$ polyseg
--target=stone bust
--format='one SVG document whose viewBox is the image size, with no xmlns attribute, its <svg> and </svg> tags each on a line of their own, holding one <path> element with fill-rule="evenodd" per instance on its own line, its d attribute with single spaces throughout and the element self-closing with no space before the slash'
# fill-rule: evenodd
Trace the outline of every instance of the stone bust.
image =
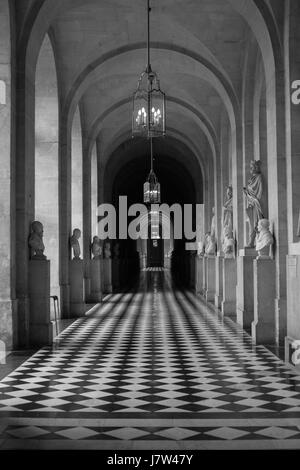
<svg viewBox="0 0 300 470">
<path fill-rule="evenodd" d="M 272 234 L 269 229 L 270 225 L 270 223 L 268 219 L 260 219 L 257 228 L 258 234 L 256 238 L 256 251 L 258 251 L 258 257 L 265 257 L 265 256 L 269 257 L 270 252 L 270 248 L 273 244 L 274 243 L 274 239 Z"/>
<path fill-rule="evenodd" d="M 215 255 L 216 253 L 216 244 L 214 236 L 212 236 L 210 232 L 207 232 L 205 236 L 205 254 L 208 255 Z"/>
<path fill-rule="evenodd" d="M 102 253 L 101 241 L 100 240 L 98 236 L 94 236 L 91 248 L 92 254 L 94 258 L 94 259 L 98 259 L 101 257 Z"/>
<path fill-rule="evenodd" d="M 31 259 L 38 260 L 45 260 L 46 256 L 44 254 L 45 247 L 43 241 L 43 227 L 42 223 L 38 221 L 34 221 L 31 225 L 31 234 L 30 234 L 28 243 L 31 250 Z"/>
<path fill-rule="evenodd" d="M 77 228 L 73 230 L 73 234 L 70 238 L 70 245 L 73 251 L 74 260 L 75 259 L 80 259 L 81 249 L 80 250 L 79 238 L 81 237 L 81 233 L 80 229 Z"/>
</svg>

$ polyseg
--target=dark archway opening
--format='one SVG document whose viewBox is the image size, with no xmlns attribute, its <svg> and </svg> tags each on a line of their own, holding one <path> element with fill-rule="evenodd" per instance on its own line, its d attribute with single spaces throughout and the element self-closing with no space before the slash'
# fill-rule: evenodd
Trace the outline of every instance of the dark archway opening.
<svg viewBox="0 0 300 470">
<path fill-rule="evenodd" d="M 161 202 L 170 205 L 179 204 L 183 210 L 185 204 L 191 204 L 202 203 L 202 178 L 198 162 L 191 159 L 191 154 L 182 152 L 182 149 L 178 150 L 170 138 L 156 140 L 154 144 L 154 169 L 161 185 Z M 119 205 L 119 196 L 127 196 L 127 206 L 138 203 L 143 204 L 143 185 L 149 172 L 150 164 L 149 143 L 145 140 L 135 139 L 118 148 L 111 157 L 110 162 L 105 175 L 106 197 L 117 209 Z M 159 242 L 157 248 L 161 248 L 160 260 L 146 256 L 144 263 L 141 259 L 142 254 L 138 247 L 140 242 L 129 239 L 123 240 L 116 240 L 120 247 L 120 257 L 132 260 L 130 272 L 123 281 L 123 285 L 134 280 L 142 267 L 153 266 L 166 266 L 164 259 L 167 248 L 167 241 Z M 174 277 L 182 284 L 188 284 L 190 273 L 190 253 L 185 250 L 184 226 L 183 229 L 183 238 L 173 240 L 171 252 L 167 255 L 171 257 L 169 265 L 172 269 Z M 150 241 L 145 241 L 144 246 L 148 250 Z M 192 171 L 196 162 L 198 174 Z M 198 189 L 195 182 L 198 176 Z M 133 219 L 128 218 L 128 223 Z M 182 224 L 184 219 L 182 216 Z"/>
</svg>

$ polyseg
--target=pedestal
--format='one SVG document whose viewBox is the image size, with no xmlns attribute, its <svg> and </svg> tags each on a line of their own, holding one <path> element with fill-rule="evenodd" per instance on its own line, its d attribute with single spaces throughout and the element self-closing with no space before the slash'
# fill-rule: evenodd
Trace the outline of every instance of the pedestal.
<svg viewBox="0 0 300 470">
<path fill-rule="evenodd" d="M 222 267 L 223 289 L 223 296 L 221 306 L 222 314 L 228 316 L 233 317 L 233 319 L 236 319 L 236 312 L 237 308 L 236 303 L 237 277 L 237 266 L 236 259 L 232 258 L 228 258 L 224 257 L 222 261 Z"/>
<path fill-rule="evenodd" d="M 80 259 L 74 259 L 70 261 L 70 265 L 69 269 L 70 273 L 70 317 L 81 317 L 85 315 L 86 309 L 85 301 L 84 282 L 84 270 L 83 261 Z"/>
<path fill-rule="evenodd" d="M 275 304 L 276 289 L 275 266 L 275 261 L 269 258 L 263 259 L 256 258 L 253 262 L 254 301 L 254 320 L 252 323 L 252 337 L 256 344 L 275 344 L 276 340 Z"/>
<path fill-rule="evenodd" d="M 31 346 L 37 346 L 50 345 L 53 341 L 53 326 L 51 322 L 50 309 L 50 260 L 31 260 L 29 263 L 29 303 L 30 307 L 29 324 L 29 341 Z"/>
<path fill-rule="evenodd" d="M 196 283 L 196 294 L 199 295 L 203 295 L 203 281 L 204 273 L 203 275 L 204 265 L 204 257 L 198 255 L 196 258 L 195 267 L 195 271 L 196 271 L 195 275 Z"/>
<path fill-rule="evenodd" d="M 195 288 L 195 270 L 196 258 L 195 254 L 191 254 L 190 257 L 190 288 L 194 290 Z"/>
<path fill-rule="evenodd" d="M 287 346 L 292 344 L 295 341 L 300 340 L 300 252 L 299 254 L 300 246 L 300 242 L 290 247 L 290 252 L 294 253 L 287 256 L 287 326 L 286 348 L 286 353 L 285 360 L 291 363 L 290 358 L 292 351 Z"/>
<path fill-rule="evenodd" d="M 221 304 L 223 297 L 223 262 L 222 264 L 223 259 L 223 255 L 220 253 L 218 253 L 216 258 L 215 259 L 215 266 L 216 272 L 215 283 L 216 281 L 215 290 L 215 305 L 217 308 L 221 308 Z"/>
<path fill-rule="evenodd" d="M 253 261 L 257 255 L 257 251 L 252 248 L 246 248 L 239 251 L 239 255 L 237 259 L 237 278 L 236 295 L 237 303 L 236 307 L 237 321 L 243 328 L 249 330 L 254 319 L 253 289 Z"/>
<path fill-rule="evenodd" d="M 116 258 L 115 258 L 111 260 L 112 262 L 112 282 L 113 290 L 118 290 L 120 286 L 120 259 Z"/>
<path fill-rule="evenodd" d="M 214 302 L 215 292 L 215 258 L 217 258 L 213 255 L 205 255 L 206 261 L 206 286 L 205 297 L 207 302 Z"/>
<path fill-rule="evenodd" d="M 113 289 L 112 288 L 112 260 L 110 259 L 104 259 L 103 262 L 103 292 L 106 293 L 112 293 Z"/>
<path fill-rule="evenodd" d="M 101 260 L 96 258 L 91 260 L 90 263 L 91 286 L 89 299 L 91 302 L 95 302 L 97 303 L 102 301 L 102 295 L 101 274 Z"/>
</svg>

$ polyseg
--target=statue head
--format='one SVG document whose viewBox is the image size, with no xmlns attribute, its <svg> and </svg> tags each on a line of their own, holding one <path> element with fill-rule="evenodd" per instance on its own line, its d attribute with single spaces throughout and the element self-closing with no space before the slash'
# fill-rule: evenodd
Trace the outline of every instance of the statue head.
<svg viewBox="0 0 300 470">
<path fill-rule="evenodd" d="M 261 161 L 259 160 L 252 160 L 250 163 L 250 173 L 253 174 L 257 174 L 261 173 Z"/>
<path fill-rule="evenodd" d="M 41 238 L 43 235 L 43 227 L 42 223 L 38 221 L 33 221 L 31 225 L 32 232 L 40 236 Z"/>
<path fill-rule="evenodd" d="M 78 240 L 81 236 L 81 230 L 77 228 L 73 230 L 73 237 L 77 239 Z"/>
<path fill-rule="evenodd" d="M 226 192 L 228 200 L 229 199 L 231 199 L 233 195 L 233 192 L 232 185 L 229 185 L 227 188 L 227 192 Z"/>
<path fill-rule="evenodd" d="M 257 226 L 258 232 L 265 231 L 269 231 L 270 225 L 270 223 L 268 219 L 260 219 Z"/>
<path fill-rule="evenodd" d="M 93 243 L 98 243 L 96 244 L 100 243 L 100 240 L 98 236 L 94 236 L 93 239 Z"/>
</svg>

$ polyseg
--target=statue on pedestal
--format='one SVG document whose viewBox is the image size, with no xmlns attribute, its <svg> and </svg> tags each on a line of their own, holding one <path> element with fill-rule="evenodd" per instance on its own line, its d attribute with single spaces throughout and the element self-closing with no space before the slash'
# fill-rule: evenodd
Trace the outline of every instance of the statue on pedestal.
<svg viewBox="0 0 300 470">
<path fill-rule="evenodd" d="M 211 232 L 207 232 L 205 236 L 205 254 L 208 255 L 215 255 L 216 253 L 216 242 L 214 236 L 211 235 Z"/>
<path fill-rule="evenodd" d="M 262 177 L 260 167 L 260 160 L 256 161 L 251 161 L 250 166 L 250 170 L 251 176 L 248 181 L 247 186 L 243 188 L 244 193 L 246 198 L 246 216 L 249 227 L 249 234 L 248 247 L 252 248 L 255 246 L 256 228 L 257 230 L 258 221 L 263 218 L 263 215 L 261 206 L 260 201 L 262 194 L 263 189 L 262 184 Z"/>
<path fill-rule="evenodd" d="M 74 260 L 75 259 L 80 259 L 81 249 L 80 250 L 79 238 L 81 237 L 81 233 L 80 229 L 77 228 L 73 230 L 73 234 L 70 238 L 70 244 L 73 251 Z"/>
<path fill-rule="evenodd" d="M 258 257 L 269 257 L 270 253 L 270 248 L 273 244 L 274 243 L 274 239 L 272 234 L 269 229 L 270 225 L 270 223 L 268 219 L 260 219 L 258 223 L 257 229 L 258 233 L 256 239 L 256 249 L 258 252 Z"/>
<path fill-rule="evenodd" d="M 104 258 L 106 259 L 110 259 L 111 257 L 111 247 L 110 242 L 105 242 L 104 247 Z"/>
<path fill-rule="evenodd" d="M 45 260 L 47 259 L 45 255 L 44 254 L 45 247 L 43 241 L 43 227 L 42 223 L 38 221 L 34 221 L 31 225 L 31 234 L 30 234 L 28 243 L 30 248 L 31 248 L 31 259 L 34 260 Z"/>
<path fill-rule="evenodd" d="M 205 242 L 201 241 L 200 240 L 197 244 L 197 256 L 199 257 L 203 257 L 205 253 Z"/>
<path fill-rule="evenodd" d="M 93 239 L 93 241 L 91 246 L 92 256 L 93 254 L 93 259 L 100 259 L 102 254 L 102 251 L 101 242 L 98 236 L 94 236 Z"/>
<path fill-rule="evenodd" d="M 235 243 L 233 235 L 233 194 L 232 187 L 230 184 L 227 189 L 226 198 L 223 208 L 222 227 L 222 249 L 226 257 L 227 256 L 234 256 L 234 251 Z"/>
</svg>

